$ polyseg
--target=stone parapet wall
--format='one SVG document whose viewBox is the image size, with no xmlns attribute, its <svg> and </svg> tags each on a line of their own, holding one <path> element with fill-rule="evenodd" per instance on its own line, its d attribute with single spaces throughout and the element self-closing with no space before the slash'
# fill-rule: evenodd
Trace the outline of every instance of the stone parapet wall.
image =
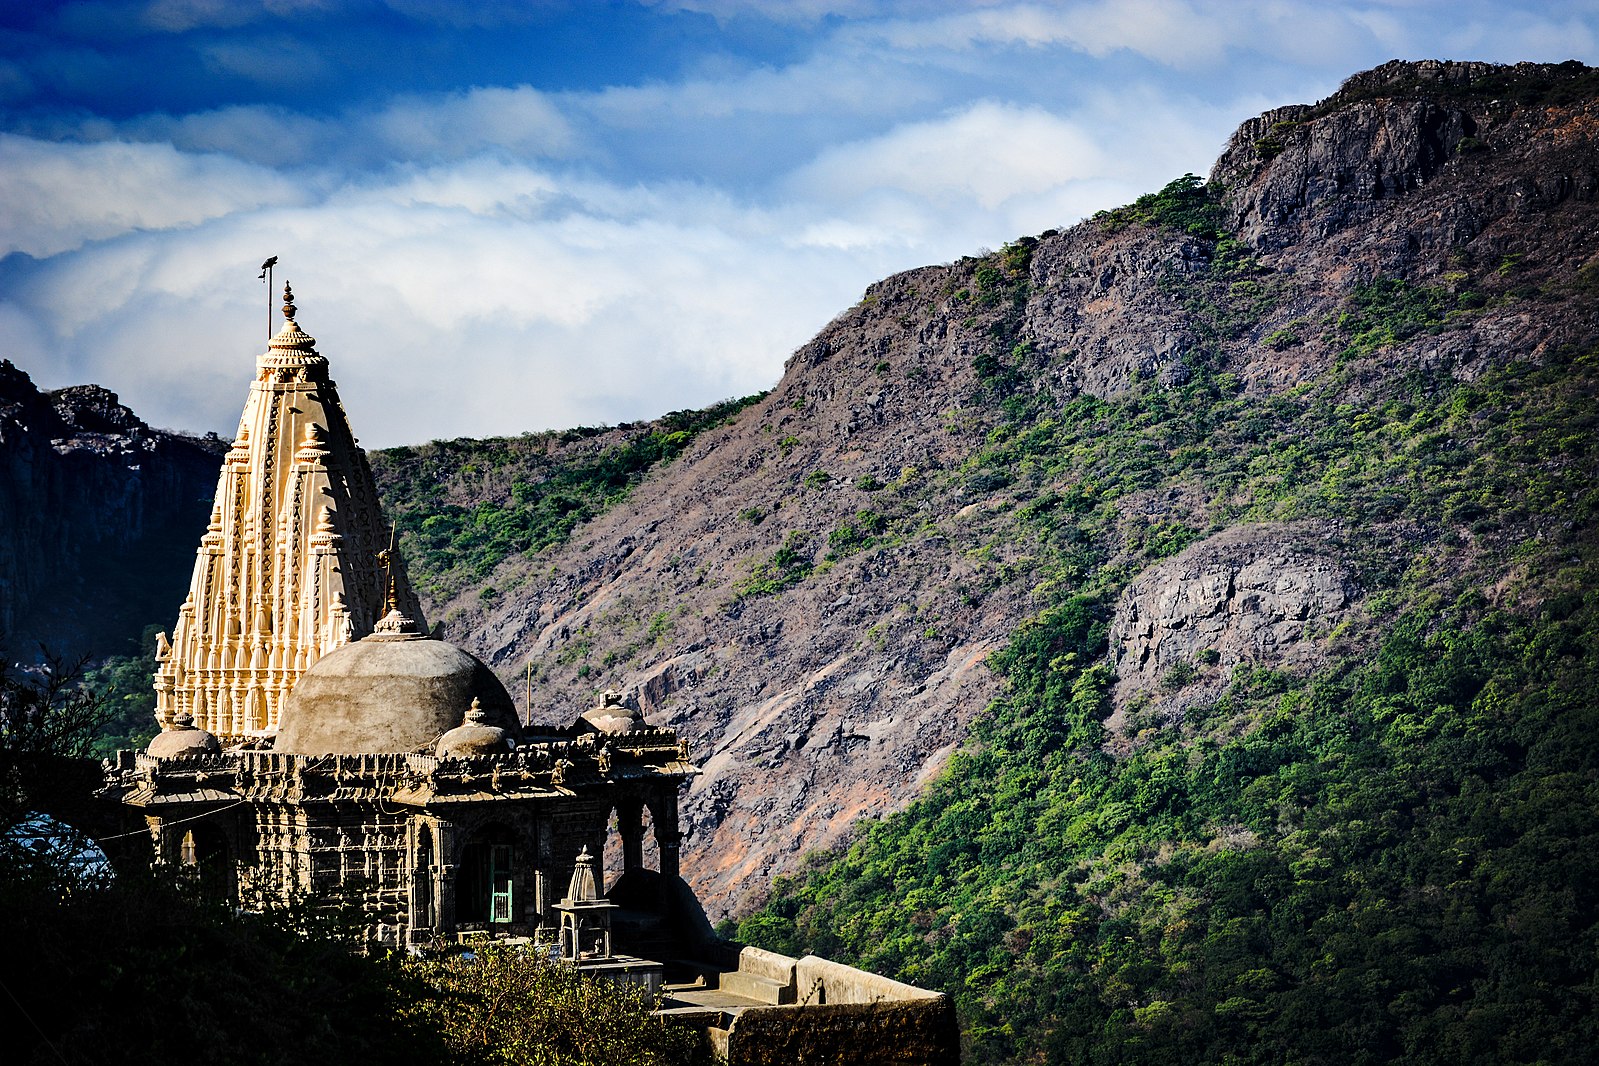
<svg viewBox="0 0 1599 1066">
<path fill-rule="evenodd" d="M 720 988 L 761 1002 L 736 1011 L 725 1029 L 714 1027 L 709 1032 L 715 1050 L 732 1066 L 779 1063 L 804 1063 L 808 1066 L 825 1066 L 866 1063 L 909 1066 L 956 1066 L 960 1061 L 959 1032 L 952 1003 L 943 995 L 811 955 L 800 959 L 746 946 L 739 953 L 737 971 L 721 975 Z"/>
<path fill-rule="evenodd" d="M 844 1004 L 871 1004 L 888 1002 L 944 1000 L 944 994 L 923 989 L 809 954 L 794 964 L 795 978 L 800 1000 L 833 1005 Z"/>
<path fill-rule="evenodd" d="M 958 1028 L 952 1006 L 943 995 L 931 994 L 923 998 L 867 1003 L 751 1007 L 740 1013 L 725 1037 L 726 1066 L 753 1066 L 780 1063 L 803 1063 L 807 1066 L 857 1066 L 863 1062 L 883 1066 L 957 1066 L 960 1060 Z"/>
</svg>

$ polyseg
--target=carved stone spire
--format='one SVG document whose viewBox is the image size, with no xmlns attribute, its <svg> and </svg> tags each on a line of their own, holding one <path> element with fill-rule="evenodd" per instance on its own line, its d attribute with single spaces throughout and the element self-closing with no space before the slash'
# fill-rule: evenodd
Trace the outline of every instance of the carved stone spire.
<svg viewBox="0 0 1599 1066">
<path fill-rule="evenodd" d="M 198 552 L 189 595 L 155 679 L 158 721 L 168 730 L 183 713 L 225 742 L 275 732 L 281 707 L 302 672 L 336 646 L 369 634 L 387 607 L 420 632 L 427 631 L 420 608 L 397 557 L 385 551 L 389 540 L 368 462 L 352 435 L 325 360 L 296 321 L 292 290 L 284 285 L 284 323 L 259 359 L 236 439 L 220 474 L 212 520 Z"/>
</svg>

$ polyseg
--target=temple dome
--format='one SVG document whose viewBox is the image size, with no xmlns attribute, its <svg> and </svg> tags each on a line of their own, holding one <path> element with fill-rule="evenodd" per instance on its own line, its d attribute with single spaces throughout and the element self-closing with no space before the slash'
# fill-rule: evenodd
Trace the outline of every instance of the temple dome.
<svg viewBox="0 0 1599 1066">
<path fill-rule="evenodd" d="M 173 725 L 157 734 L 151 741 L 146 750 L 148 755 L 164 758 L 219 754 L 221 750 L 219 741 L 212 733 L 194 726 L 192 717 L 185 714 L 177 717 Z"/>
<path fill-rule="evenodd" d="M 641 712 L 625 700 L 622 694 L 612 691 L 602 693 L 599 704 L 580 715 L 579 726 L 592 728 L 602 733 L 622 733 L 648 729 L 647 725 Z"/>
<path fill-rule="evenodd" d="M 380 624 L 378 632 L 338 648 L 317 661 L 301 677 L 285 704 L 274 748 L 280 752 L 303 754 L 353 754 L 431 751 L 441 736 L 462 724 L 463 709 L 479 701 L 485 727 L 516 731 L 520 726 L 514 703 L 504 686 L 487 666 L 457 646 L 412 632 L 400 631 Z"/>
<path fill-rule="evenodd" d="M 434 753 L 440 758 L 453 757 L 468 757 L 509 753 L 515 746 L 514 735 L 510 730 L 491 724 L 491 718 L 479 699 L 474 698 L 461 724 L 447 732 L 438 742 Z"/>
</svg>

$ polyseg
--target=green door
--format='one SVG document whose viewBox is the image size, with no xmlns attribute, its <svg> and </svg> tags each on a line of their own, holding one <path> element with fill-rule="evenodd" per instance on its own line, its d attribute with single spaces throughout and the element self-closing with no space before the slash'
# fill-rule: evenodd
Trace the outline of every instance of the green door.
<svg viewBox="0 0 1599 1066">
<path fill-rule="evenodd" d="M 490 923 L 510 923 L 513 919 L 512 845 L 507 844 L 490 845 L 490 882 L 491 888 Z"/>
</svg>

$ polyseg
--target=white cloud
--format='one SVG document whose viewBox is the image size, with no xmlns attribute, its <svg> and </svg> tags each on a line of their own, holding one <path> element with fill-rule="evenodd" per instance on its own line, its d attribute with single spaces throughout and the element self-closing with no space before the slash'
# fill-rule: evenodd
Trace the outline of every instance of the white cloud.
<svg viewBox="0 0 1599 1066">
<path fill-rule="evenodd" d="M 682 11 L 704 13 L 723 20 L 753 15 L 781 22 L 808 23 L 831 17 L 846 18 L 869 18 L 903 14 L 916 14 L 924 17 L 936 11 L 995 2 L 997 0 L 641 0 L 645 5 L 675 12 Z"/>
<path fill-rule="evenodd" d="M 392 102 L 364 124 L 389 147 L 395 159 L 459 158 L 492 148 L 515 156 L 542 158 L 562 157 L 570 152 L 576 139 L 570 126 L 545 96 L 527 85 L 503 88 L 479 88 L 442 97 L 403 97 Z"/>
<path fill-rule="evenodd" d="M 1487 25 L 1474 21 L 1464 22 L 1446 35 L 1447 47 L 1455 54 L 1469 53 L 1471 57 L 1503 61 L 1562 61 L 1577 56 L 1592 56 L 1596 49 L 1596 40 L 1593 28 L 1574 18 L 1556 19 L 1537 13 L 1521 11 L 1501 25 Z"/>
<path fill-rule="evenodd" d="M 376 444 L 643 417 L 771 385 L 785 357 L 871 279 L 842 252 L 785 246 L 772 237 L 780 223 L 758 208 L 738 208 L 719 193 L 682 185 L 653 189 L 632 217 L 613 217 L 608 207 L 631 200 L 627 189 L 479 160 L 344 187 L 313 205 L 245 210 L 167 233 L 131 232 L 42 262 L 11 286 L 3 313 L 33 340 L 16 356 L 50 386 L 91 379 L 118 391 L 139 413 L 158 423 L 230 429 L 263 338 L 263 287 L 254 279 L 254 265 L 272 251 L 282 256 L 277 279 L 294 282 L 304 324 L 331 359 L 359 430 Z M 508 187 L 561 198 L 562 213 L 524 212 Z"/>
<path fill-rule="evenodd" d="M 866 35 L 878 35 L 893 47 L 909 49 L 960 49 L 980 46 L 1069 47 L 1099 58 L 1120 51 L 1132 51 L 1163 63 L 1183 67 L 1220 60 L 1232 42 L 1226 25 L 1232 19 L 1201 11 L 1182 0 L 1099 0 L 1093 3 L 1062 5 L 1023 4 L 954 13 L 936 19 L 908 18 L 862 28 Z"/>
<path fill-rule="evenodd" d="M 194 224 L 246 208 L 295 202 L 300 194 L 293 182 L 280 175 L 219 155 L 188 155 L 165 145 L 112 143 L 83 144 L 55 143 L 0 133 L 0 256 L 19 251 L 36 257 L 49 256 L 135 229 L 164 229 Z"/>
<path fill-rule="evenodd" d="M 299 298 L 302 324 L 321 340 L 358 430 L 374 445 L 648 417 L 772 385 L 786 356 L 882 275 L 1069 223 L 1209 165 L 1238 121 L 1268 107 L 1325 96 L 1342 76 L 1420 44 L 1465 48 L 1594 47 L 1583 21 L 1520 12 L 1496 22 L 1481 2 L 1323 6 L 1303 0 L 1125 0 L 1050 4 L 802 2 L 755 7 L 767 17 L 823 27 L 795 62 L 779 68 L 719 61 L 673 81 L 551 93 L 518 84 L 376 100 L 311 115 L 251 103 L 194 114 L 82 120 L 71 135 L 104 143 L 58 143 L 0 134 L 0 248 L 39 258 L 7 262 L 0 317 L 9 355 L 49 386 L 97 380 L 157 424 L 231 431 L 265 332 L 268 295 L 254 276 L 260 259 L 276 253 Z M 172 28 L 235 17 L 210 0 L 163 0 L 158 10 Z M 748 12 L 723 0 L 664 0 L 664 6 L 735 19 Z M 288 57 L 252 38 L 229 57 L 242 66 Z M 443 0 L 391 0 L 401 10 L 445 19 Z M 49 76 L 93 77 L 97 58 L 85 53 Z M 862 18 L 834 30 L 829 14 Z"/>
<path fill-rule="evenodd" d="M 192 153 L 220 153 L 236 159 L 275 168 L 284 168 L 338 161 L 353 142 L 350 129 L 333 122 L 297 114 L 275 106 L 241 105 L 176 116 L 161 114 L 142 115 L 118 124 L 92 123 L 76 131 L 86 139 L 126 139 L 168 143 L 182 151 Z"/>
<path fill-rule="evenodd" d="M 870 141 L 831 148 L 792 178 L 791 186 L 813 197 L 828 200 L 855 198 L 873 189 L 897 190 L 942 207 L 970 202 L 989 210 L 1019 195 L 1038 193 L 1071 179 L 1100 173 L 1105 163 L 1090 134 L 1041 110 L 984 102 L 944 119 L 905 125 Z"/>
<path fill-rule="evenodd" d="M 237 40 L 226 38 L 211 40 L 198 47 L 209 68 L 217 72 L 251 80 L 264 86 L 294 88 L 328 81 L 333 71 L 328 58 L 309 44 L 288 33 Z"/>
<path fill-rule="evenodd" d="M 230 430 L 263 337 L 265 297 L 254 264 L 274 253 L 299 296 L 302 324 L 321 340 L 358 428 L 374 445 L 647 417 L 772 385 L 785 357 L 877 279 L 895 270 L 948 259 L 1127 200 L 1215 154 L 1226 119 L 1135 85 L 1077 94 L 1069 113 L 998 99 L 937 111 L 954 90 L 938 67 L 840 36 L 797 65 L 586 94 L 544 95 L 522 86 L 395 100 L 328 119 L 261 107 L 235 107 L 198 115 L 149 117 L 108 129 L 253 155 L 258 164 L 156 144 L 39 145 L 40 160 L 6 174 L 60 169 L 63 188 L 107 189 L 106 169 L 159 186 L 159 195 L 61 196 L 71 210 L 26 213 L 12 224 L 48 260 L 18 274 L 0 307 L 33 343 L 48 385 L 95 379 L 154 422 Z M 737 194 L 713 179 L 605 177 L 606 152 L 682 152 L 682 169 L 720 166 L 717 155 L 747 156 L 766 180 Z"/>
<path fill-rule="evenodd" d="M 229 430 L 266 329 L 255 265 L 269 253 L 282 256 L 278 277 L 295 283 L 303 325 L 320 339 L 360 430 L 374 445 L 638 418 L 770 386 L 786 357 L 874 280 L 896 269 L 945 259 L 1067 221 L 1145 190 L 1136 177 L 1146 151 L 1108 158 L 1083 124 L 1035 108 L 985 103 L 821 153 L 771 194 L 750 200 L 695 182 L 623 183 L 494 154 L 282 184 L 277 198 L 242 194 L 260 188 L 261 168 L 151 145 L 24 145 L 83 185 L 110 160 L 133 160 L 118 172 L 149 172 L 175 210 L 130 219 L 123 210 L 85 218 L 83 197 L 67 198 L 79 213 L 48 230 L 66 250 L 22 273 L 2 306 L 46 368 L 46 385 L 95 379 L 156 423 Z M 1185 118 L 1132 94 L 1085 98 L 1081 114 L 1126 101 L 1145 116 L 1126 133 L 1168 152 L 1189 150 L 1184 136 L 1168 128 Z M 118 200 L 153 206 L 123 190 Z"/>
<path fill-rule="evenodd" d="M 584 154 L 582 140 L 549 96 L 524 86 L 477 88 L 456 93 L 394 97 L 377 106 L 352 107 L 332 117 L 312 117 L 275 106 L 238 105 L 182 115 L 148 114 L 116 122 L 90 118 L 69 129 L 77 137 L 95 140 L 127 139 L 169 144 L 186 152 L 219 153 L 272 168 L 310 167 L 371 168 L 393 163 L 466 158 L 490 151 L 522 159 L 560 159 Z"/>
</svg>

